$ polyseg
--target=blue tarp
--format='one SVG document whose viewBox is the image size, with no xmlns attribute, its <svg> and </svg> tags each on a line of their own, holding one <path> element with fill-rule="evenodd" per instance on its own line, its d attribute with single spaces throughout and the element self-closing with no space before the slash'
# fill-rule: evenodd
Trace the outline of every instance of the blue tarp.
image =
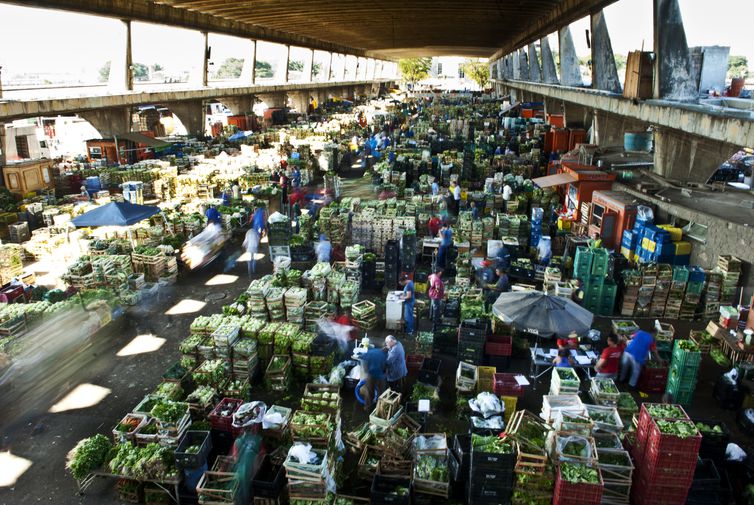
<svg viewBox="0 0 754 505">
<path fill-rule="evenodd" d="M 133 204 L 126 202 L 112 202 L 85 213 L 73 219 L 72 222 L 75 226 L 80 227 L 117 226 L 127 226 L 135 224 L 160 212 L 159 207 Z"/>
<path fill-rule="evenodd" d="M 234 134 L 227 139 L 230 141 L 238 141 L 242 140 L 246 138 L 246 134 L 242 131 L 239 131 Z"/>
</svg>

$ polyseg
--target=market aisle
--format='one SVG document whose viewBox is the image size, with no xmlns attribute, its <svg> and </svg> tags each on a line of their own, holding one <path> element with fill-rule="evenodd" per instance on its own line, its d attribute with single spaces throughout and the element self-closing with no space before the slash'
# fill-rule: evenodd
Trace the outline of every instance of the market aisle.
<svg viewBox="0 0 754 505">
<path fill-rule="evenodd" d="M 99 479 L 83 497 L 77 495 L 76 483 L 65 469 L 65 455 L 81 439 L 95 432 L 109 432 L 118 422 L 123 412 L 134 406 L 160 382 L 160 374 L 179 357 L 178 345 L 188 334 L 190 322 L 198 315 L 217 313 L 228 300 L 232 300 L 248 286 L 245 263 L 239 262 L 231 272 L 222 274 L 222 264 L 212 265 L 205 270 L 185 275 L 176 285 L 162 290 L 158 298 L 131 308 L 118 320 L 105 327 L 87 342 L 84 338 L 73 336 L 82 327 L 57 329 L 55 335 L 66 335 L 70 341 L 65 345 L 39 346 L 39 360 L 23 370 L 18 370 L 12 379 L 0 386 L 0 427 L 2 435 L 0 461 L 9 462 L 5 451 L 23 460 L 12 459 L 11 467 L 2 471 L 12 476 L 31 464 L 19 477 L 15 486 L 0 488 L 0 503 L 24 504 L 45 501 L 63 504 L 86 503 L 108 504 L 119 503 L 112 489 L 115 481 Z M 261 261 L 258 275 L 264 275 L 270 268 L 268 261 Z"/>
</svg>

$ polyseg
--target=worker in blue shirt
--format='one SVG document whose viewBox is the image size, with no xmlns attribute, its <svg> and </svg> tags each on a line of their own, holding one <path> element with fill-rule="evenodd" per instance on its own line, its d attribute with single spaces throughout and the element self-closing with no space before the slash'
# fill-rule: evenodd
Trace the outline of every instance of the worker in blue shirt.
<svg viewBox="0 0 754 505">
<path fill-rule="evenodd" d="M 501 294 L 510 291 L 510 281 L 506 272 L 500 267 L 496 268 L 497 281 L 493 284 L 487 285 L 490 289 L 487 296 L 487 304 L 492 305 Z"/>
<path fill-rule="evenodd" d="M 649 333 L 643 330 L 639 330 L 634 333 L 625 350 L 622 356 L 621 363 L 620 381 L 625 381 L 630 371 L 629 387 L 636 387 L 641 371 L 642 367 L 646 361 L 656 350 L 655 342 L 653 336 Z"/>
<path fill-rule="evenodd" d="M 301 172 L 298 166 L 294 166 L 294 168 L 291 177 L 292 186 L 294 189 L 298 189 L 300 187 L 301 183 Z"/>
<path fill-rule="evenodd" d="M 436 268 L 445 269 L 446 265 L 447 253 L 449 249 L 453 244 L 453 234 L 447 222 L 444 222 L 442 227 L 439 233 L 441 241 L 437 254 L 436 264 Z"/>
<path fill-rule="evenodd" d="M 213 204 L 206 211 L 205 215 L 207 219 L 208 224 L 213 223 L 222 224 L 222 219 L 221 215 L 217 209 Z"/>
<path fill-rule="evenodd" d="M 364 387 L 362 389 L 362 396 L 364 400 L 364 407 L 367 412 L 371 411 L 372 402 L 376 399 L 374 395 L 380 393 L 384 388 L 385 376 L 384 371 L 387 359 L 387 354 L 381 349 L 375 348 L 371 348 L 361 357 L 362 365 L 362 371 L 366 374 Z"/>
<path fill-rule="evenodd" d="M 505 245 L 501 245 L 497 252 L 496 257 L 497 261 L 496 262 L 496 268 L 501 268 L 504 272 L 508 270 L 510 266 L 510 253 Z"/>
<path fill-rule="evenodd" d="M 320 239 L 315 249 L 317 256 L 318 262 L 323 263 L 329 263 L 332 250 L 332 244 L 327 238 L 325 234 L 320 234 Z"/>
<path fill-rule="evenodd" d="M 385 375 L 388 387 L 395 392 L 401 393 L 403 389 L 403 380 L 406 376 L 408 372 L 406 364 L 406 358 L 404 349 L 401 343 L 392 335 L 388 335 L 385 340 L 385 346 L 382 350 L 386 352 L 387 357 L 386 362 L 386 371 Z"/>
<path fill-rule="evenodd" d="M 414 334 L 414 313 L 415 293 L 414 284 L 408 275 L 404 275 L 401 282 L 403 289 L 404 310 L 405 330 L 407 334 Z"/>
<path fill-rule="evenodd" d="M 266 222 L 265 211 L 263 207 L 257 207 L 252 217 L 252 221 L 251 225 L 254 230 L 256 230 L 260 237 L 262 236 L 266 226 Z"/>
</svg>

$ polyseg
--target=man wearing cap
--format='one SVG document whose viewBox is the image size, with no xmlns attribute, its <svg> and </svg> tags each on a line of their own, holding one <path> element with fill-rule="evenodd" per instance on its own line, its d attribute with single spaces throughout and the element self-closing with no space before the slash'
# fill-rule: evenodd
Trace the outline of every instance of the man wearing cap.
<svg viewBox="0 0 754 505">
<path fill-rule="evenodd" d="M 388 335 L 385 340 L 385 347 L 382 349 L 387 353 L 385 377 L 389 388 L 396 392 L 401 393 L 403 389 L 403 379 L 407 374 L 407 370 L 405 352 L 401 343 L 392 335 Z"/>
<path fill-rule="evenodd" d="M 442 307 L 441 306 L 444 295 L 444 284 L 441 278 L 443 271 L 440 267 L 435 272 L 428 277 L 428 281 L 429 285 L 428 290 L 428 296 L 431 301 L 432 330 L 435 331 L 441 316 Z"/>
<path fill-rule="evenodd" d="M 477 278 L 481 286 L 484 287 L 495 282 L 495 273 L 492 267 L 492 263 L 487 260 L 481 261 L 481 268 L 477 272 Z"/>
<path fill-rule="evenodd" d="M 401 281 L 403 288 L 404 312 L 405 330 L 407 334 L 414 334 L 414 309 L 415 295 L 414 284 L 408 275 L 404 275 Z"/>
</svg>

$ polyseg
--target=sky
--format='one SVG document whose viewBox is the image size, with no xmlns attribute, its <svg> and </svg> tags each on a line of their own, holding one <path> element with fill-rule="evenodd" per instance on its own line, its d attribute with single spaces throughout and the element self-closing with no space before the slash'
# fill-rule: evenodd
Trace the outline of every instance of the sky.
<svg viewBox="0 0 754 505">
<path fill-rule="evenodd" d="M 0 61 L 4 75 L 45 71 L 54 73 L 67 72 L 83 75 L 92 80 L 96 80 L 97 70 L 115 53 L 117 36 L 123 33 L 123 26 L 119 20 L 58 11 L 22 7 L 0 3 Z M 731 54 L 743 54 L 749 58 L 750 67 L 754 68 L 754 37 L 746 26 L 736 26 L 735 20 L 754 19 L 754 0 L 717 0 L 713 2 L 698 0 L 679 0 L 689 45 L 731 45 Z M 132 23 L 133 61 L 147 64 L 160 63 L 169 71 L 189 70 L 196 66 L 201 44 L 198 32 L 142 23 Z M 621 0 L 605 9 L 605 17 L 610 32 L 614 52 L 622 54 L 645 47 L 648 51 L 652 46 L 652 0 Z M 249 46 L 240 39 L 211 34 L 212 58 L 216 65 L 229 56 L 243 57 Z M 588 26 L 588 19 L 584 18 L 571 25 L 577 52 L 581 55 L 588 54 L 584 31 Z"/>
</svg>

